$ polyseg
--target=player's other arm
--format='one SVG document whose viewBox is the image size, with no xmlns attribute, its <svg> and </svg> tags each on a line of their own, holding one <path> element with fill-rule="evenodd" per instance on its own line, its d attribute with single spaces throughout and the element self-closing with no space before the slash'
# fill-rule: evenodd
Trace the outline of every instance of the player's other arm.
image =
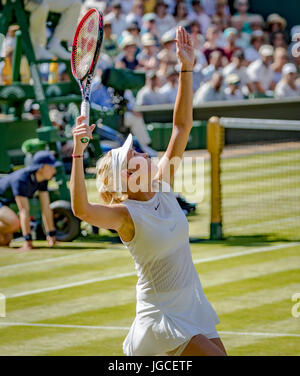
<svg viewBox="0 0 300 376">
<path fill-rule="evenodd" d="M 193 70 L 195 57 L 192 42 L 190 37 L 183 27 L 179 27 L 177 30 L 177 54 L 180 61 L 180 70 L 179 83 L 177 96 L 174 110 L 173 123 L 173 129 L 170 141 L 167 150 L 159 164 L 159 178 L 160 178 L 172 184 L 175 172 L 178 167 L 186 147 L 191 129 L 193 124 Z"/>
<path fill-rule="evenodd" d="M 19 212 L 20 222 L 22 233 L 24 237 L 31 235 L 30 220 L 30 218 L 29 201 L 27 197 L 20 196 L 16 196 L 15 199 Z M 28 249 L 33 249 L 32 240 L 28 238 L 25 242 L 25 248 Z"/>
<path fill-rule="evenodd" d="M 41 204 L 42 216 L 43 221 L 45 229 L 47 233 L 47 240 L 50 247 L 51 247 L 55 244 L 56 240 L 55 235 L 55 230 L 54 223 L 53 212 L 50 207 L 50 201 L 49 192 L 47 191 L 40 191 L 39 194 L 39 199 Z"/>
</svg>

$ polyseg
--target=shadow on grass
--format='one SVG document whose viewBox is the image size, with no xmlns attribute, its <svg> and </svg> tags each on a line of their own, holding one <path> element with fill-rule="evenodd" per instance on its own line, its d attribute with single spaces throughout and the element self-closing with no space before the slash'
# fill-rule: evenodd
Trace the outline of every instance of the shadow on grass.
<svg viewBox="0 0 300 376">
<path fill-rule="evenodd" d="M 194 237 L 190 237 L 190 244 L 200 243 L 217 244 L 221 244 L 225 246 L 238 246 L 255 247 L 259 245 L 264 245 L 273 243 L 284 242 L 290 243 L 291 242 L 300 242 L 300 239 L 297 239 L 280 236 L 273 234 L 263 234 L 259 235 L 251 235 L 229 236 L 225 237 L 221 240 L 213 240 L 201 238 Z"/>
</svg>

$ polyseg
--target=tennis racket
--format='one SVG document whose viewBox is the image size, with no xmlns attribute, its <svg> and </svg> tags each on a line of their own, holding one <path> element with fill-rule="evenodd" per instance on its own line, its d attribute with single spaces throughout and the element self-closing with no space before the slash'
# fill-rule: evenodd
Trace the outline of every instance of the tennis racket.
<svg viewBox="0 0 300 376">
<path fill-rule="evenodd" d="M 87 124 L 89 125 L 90 102 L 91 86 L 99 56 L 101 46 L 103 38 L 103 14 L 95 9 L 90 9 L 81 20 L 77 28 L 72 45 L 71 64 L 72 74 L 77 81 L 80 87 L 82 99 L 81 110 L 81 116 L 85 116 Z M 82 138 L 81 143 L 89 143 L 89 138 Z"/>
</svg>

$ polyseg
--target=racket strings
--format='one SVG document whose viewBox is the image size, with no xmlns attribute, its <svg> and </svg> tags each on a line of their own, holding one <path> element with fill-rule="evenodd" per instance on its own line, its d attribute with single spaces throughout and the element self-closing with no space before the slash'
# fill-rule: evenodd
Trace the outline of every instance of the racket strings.
<svg viewBox="0 0 300 376">
<path fill-rule="evenodd" d="M 77 78 L 80 80 L 84 78 L 88 73 L 93 63 L 97 46 L 97 42 L 99 30 L 99 25 L 98 16 L 96 13 L 92 13 L 85 21 L 82 25 L 77 37 L 77 39 L 73 46 L 73 64 Z"/>
</svg>

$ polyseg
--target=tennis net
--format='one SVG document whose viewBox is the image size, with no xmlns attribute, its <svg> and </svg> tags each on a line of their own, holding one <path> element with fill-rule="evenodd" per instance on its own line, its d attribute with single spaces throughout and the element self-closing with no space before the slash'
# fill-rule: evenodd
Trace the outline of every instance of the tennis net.
<svg viewBox="0 0 300 376">
<path fill-rule="evenodd" d="M 237 236 L 254 236 L 271 240 L 300 240 L 300 121 L 287 121 L 252 119 L 221 118 L 220 123 L 225 133 L 225 146 L 221 155 L 220 174 L 221 189 L 222 223 L 224 237 Z"/>
</svg>

